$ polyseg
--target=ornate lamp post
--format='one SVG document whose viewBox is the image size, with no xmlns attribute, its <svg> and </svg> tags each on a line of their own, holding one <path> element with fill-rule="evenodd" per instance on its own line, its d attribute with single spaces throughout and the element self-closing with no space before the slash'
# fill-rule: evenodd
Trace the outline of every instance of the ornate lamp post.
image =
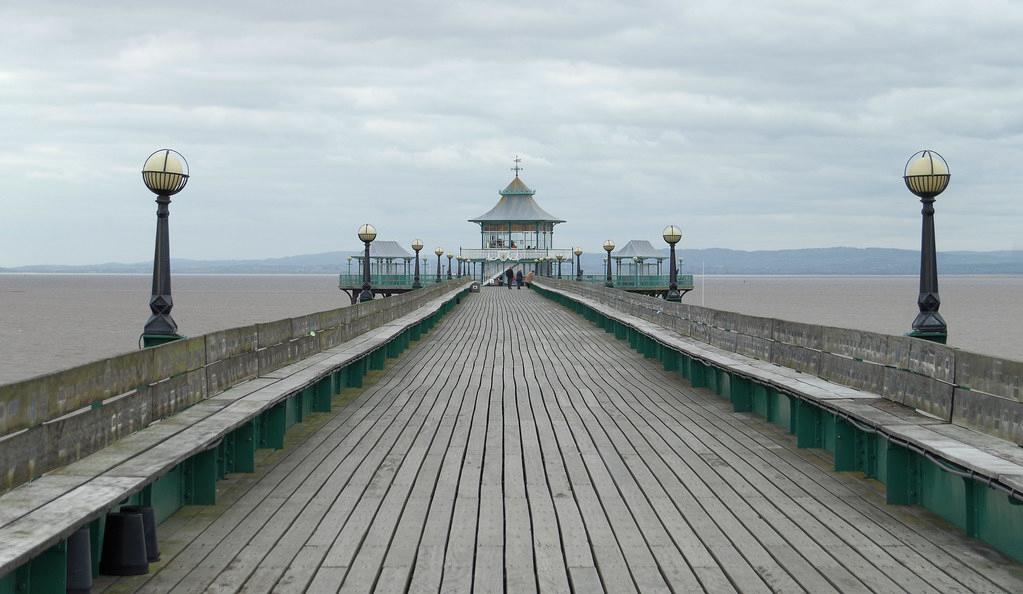
<svg viewBox="0 0 1023 594">
<path fill-rule="evenodd" d="M 452 279 L 451 265 L 452 257 L 453 259 L 453 254 L 447 254 L 448 265 L 447 268 L 446 277 L 448 280 Z"/>
<path fill-rule="evenodd" d="M 607 254 L 606 277 L 605 286 L 610 287 L 614 286 L 612 278 L 611 265 L 611 253 L 615 248 L 615 244 L 613 240 L 608 239 L 603 244 L 603 248 Z"/>
<path fill-rule="evenodd" d="M 414 277 L 412 287 L 414 289 L 422 288 L 420 276 L 419 253 L 423 247 L 423 242 L 419 239 L 414 239 L 411 244 L 411 246 L 415 253 L 415 262 Z"/>
<path fill-rule="evenodd" d="M 919 312 L 912 324 L 912 331 L 907 335 L 945 344 L 947 338 L 947 324 L 939 313 L 940 301 L 938 290 L 938 282 L 934 225 L 934 199 L 947 188 L 950 178 L 947 162 L 936 152 L 929 150 L 922 150 L 911 156 L 904 169 L 904 181 L 908 189 L 921 199 L 923 220 L 922 231 L 920 278 L 920 286 L 918 300 Z"/>
<path fill-rule="evenodd" d="M 441 267 L 442 269 L 441 261 L 441 257 L 444 253 L 443 248 L 437 247 L 434 252 L 437 257 L 437 261 L 436 282 L 440 283 L 441 279 Z"/>
<path fill-rule="evenodd" d="M 564 255 L 559 254 L 555 257 L 557 261 L 557 279 L 562 280 L 562 270 L 561 266 L 564 259 Z"/>
<path fill-rule="evenodd" d="M 359 297 L 359 302 L 365 302 L 375 299 L 371 287 L 370 264 L 370 244 L 375 240 L 377 233 L 374 226 L 367 223 L 359 227 L 358 234 L 359 239 L 365 243 L 363 265 L 363 283 L 362 290 Z"/>
<path fill-rule="evenodd" d="M 157 226 L 151 296 L 150 303 L 151 315 L 145 325 L 142 337 L 144 347 L 154 346 L 182 338 L 177 332 L 177 325 L 171 316 L 172 305 L 169 248 L 169 229 L 168 225 L 170 197 L 181 191 L 186 185 L 189 178 L 189 171 L 187 163 L 183 156 L 171 149 L 161 149 L 151 154 L 145 162 L 142 171 L 143 180 L 147 188 L 157 196 Z"/>
<path fill-rule="evenodd" d="M 669 287 L 666 297 L 666 301 L 681 302 L 681 294 L 678 289 L 677 276 L 676 244 L 681 240 L 682 236 L 680 228 L 675 225 L 669 225 L 662 231 L 662 237 L 670 247 Z"/>
<path fill-rule="evenodd" d="M 576 257 L 576 280 L 581 282 L 582 278 L 582 271 L 580 261 L 581 255 L 583 251 L 581 247 L 578 246 L 574 248 L 573 252 Z"/>
</svg>

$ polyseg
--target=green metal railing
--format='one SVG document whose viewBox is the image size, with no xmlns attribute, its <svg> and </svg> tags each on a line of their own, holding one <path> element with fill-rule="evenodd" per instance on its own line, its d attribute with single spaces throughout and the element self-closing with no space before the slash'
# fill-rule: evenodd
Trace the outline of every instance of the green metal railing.
<svg viewBox="0 0 1023 594">
<path fill-rule="evenodd" d="M 669 275 L 637 275 L 623 274 L 621 275 L 612 275 L 613 285 L 618 288 L 629 289 L 657 289 L 662 288 L 667 289 L 669 285 Z M 691 290 L 694 286 L 693 275 L 678 275 L 677 281 L 680 290 Z M 606 281 L 606 274 L 586 275 L 581 276 L 583 282 L 603 285 Z M 568 280 L 572 280 L 576 277 L 564 276 Z"/>
<path fill-rule="evenodd" d="M 373 287 L 388 288 L 411 288 L 413 283 L 414 274 L 371 274 L 371 284 Z M 339 274 L 339 288 L 346 288 L 361 287 L 363 282 L 363 278 L 361 274 Z M 433 274 L 420 274 L 420 284 L 424 286 L 438 283 L 435 273 Z M 446 275 L 441 275 L 441 282 L 447 280 Z"/>
</svg>

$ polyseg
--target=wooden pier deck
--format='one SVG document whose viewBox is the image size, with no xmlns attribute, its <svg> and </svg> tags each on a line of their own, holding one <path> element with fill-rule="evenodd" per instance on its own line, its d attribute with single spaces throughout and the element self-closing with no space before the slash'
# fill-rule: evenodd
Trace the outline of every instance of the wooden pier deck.
<svg viewBox="0 0 1023 594">
<path fill-rule="evenodd" d="M 796 449 L 793 438 L 751 415 L 732 413 L 726 401 L 705 390 L 691 388 L 601 330 L 531 291 L 494 288 L 469 296 L 425 338 L 375 378 L 344 408 L 319 418 L 305 434 L 289 436 L 289 447 L 268 457 L 258 473 L 223 480 L 220 506 L 184 508 L 161 526 L 162 559 L 148 576 L 100 580 L 93 591 L 468 592 L 593 592 L 791 591 L 830 592 L 1023 591 L 1023 573 L 1019 565 L 918 507 L 888 506 L 880 487 L 851 473 L 834 473 L 820 452 Z"/>
</svg>

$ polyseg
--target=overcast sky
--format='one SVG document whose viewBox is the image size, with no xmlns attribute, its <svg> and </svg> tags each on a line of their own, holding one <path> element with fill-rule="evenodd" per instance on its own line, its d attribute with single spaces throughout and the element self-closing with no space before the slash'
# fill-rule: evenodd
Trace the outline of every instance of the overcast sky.
<svg viewBox="0 0 1023 594">
<path fill-rule="evenodd" d="M 517 154 L 523 158 L 523 177 L 545 209 L 568 222 L 558 227 L 555 243 L 598 251 L 603 238 L 656 240 L 667 222 L 683 227 L 683 246 L 761 249 L 837 246 L 919 247 L 919 204 L 901 182 L 903 164 L 916 149 L 934 148 L 949 160 L 953 181 L 937 203 L 938 249 L 1023 249 L 1023 2 L 941 1 L 772 2 L 446 2 L 68 2 L 7 0 L 0 5 L 0 265 L 151 260 L 156 208 L 138 173 L 149 152 L 167 145 L 186 155 L 193 178 L 171 206 L 171 254 L 184 258 L 258 258 L 357 248 L 356 227 L 374 222 L 382 238 L 407 242 L 417 235 L 431 248 L 478 247 L 478 228 L 465 221 L 491 208 Z"/>
</svg>

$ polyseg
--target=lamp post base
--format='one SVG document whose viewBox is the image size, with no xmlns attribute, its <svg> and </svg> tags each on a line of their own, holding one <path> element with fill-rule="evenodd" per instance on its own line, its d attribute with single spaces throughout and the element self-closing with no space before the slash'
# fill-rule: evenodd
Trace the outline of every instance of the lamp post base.
<svg viewBox="0 0 1023 594">
<path fill-rule="evenodd" d="M 614 287 L 614 285 L 612 281 L 606 281 L 605 283 L 605 287 L 612 288 Z"/>
<path fill-rule="evenodd" d="M 680 302 L 682 297 L 681 292 L 677 289 L 669 289 L 666 294 L 665 300 L 671 302 Z"/>
<path fill-rule="evenodd" d="M 142 340 L 143 348 L 148 348 L 175 341 L 185 338 L 184 336 L 173 334 L 142 334 Z"/>
<path fill-rule="evenodd" d="M 948 335 L 946 331 L 931 331 L 913 330 L 905 334 L 906 336 L 930 341 L 942 344 L 946 344 Z"/>
<path fill-rule="evenodd" d="M 374 295 L 371 290 L 367 289 L 363 289 L 359 296 L 359 303 L 374 300 Z"/>
<path fill-rule="evenodd" d="M 419 282 L 417 281 L 413 283 L 411 287 L 413 289 L 420 289 L 422 288 L 422 284 Z"/>
</svg>

